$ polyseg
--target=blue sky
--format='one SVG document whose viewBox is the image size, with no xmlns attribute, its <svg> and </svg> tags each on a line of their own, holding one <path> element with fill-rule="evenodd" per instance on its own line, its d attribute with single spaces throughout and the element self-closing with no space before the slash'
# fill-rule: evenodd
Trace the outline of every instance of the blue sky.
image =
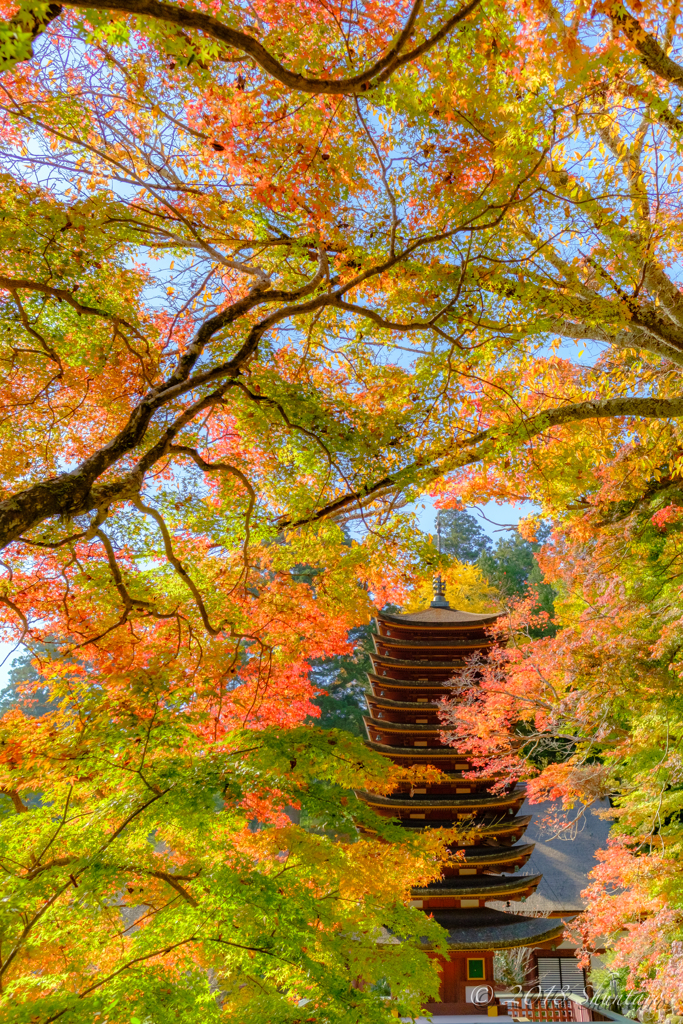
<svg viewBox="0 0 683 1024">
<path fill-rule="evenodd" d="M 520 519 L 526 517 L 539 509 L 533 502 L 522 502 L 515 505 L 505 504 L 499 504 L 493 500 L 484 504 L 468 509 L 477 519 L 483 531 L 495 541 L 499 537 L 507 532 L 510 527 L 515 527 Z M 417 501 L 414 506 L 417 512 L 421 529 L 431 534 L 435 533 L 436 510 L 432 499 L 427 495 Z"/>
</svg>

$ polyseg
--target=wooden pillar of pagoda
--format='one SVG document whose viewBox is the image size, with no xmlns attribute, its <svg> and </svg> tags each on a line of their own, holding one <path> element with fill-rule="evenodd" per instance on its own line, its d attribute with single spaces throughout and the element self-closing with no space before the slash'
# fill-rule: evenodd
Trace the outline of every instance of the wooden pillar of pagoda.
<svg viewBox="0 0 683 1024">
<path fill-rule="evenodd" d="M 558 938 L 564 929 L 562 920 L 526 917 L 489 908 L 488 901 L 523 900 L 534 892 L 542 876 L 519 873 L 531 855 L 533 844 L 520 842 L 531 818 L 518 816 L 525 794 L 522 787 L 510 787 L 495 796 L 488 793 L 494 779 L 467 779 L 470 761 L 442 741 L 437 702 L 451 693 L 452 682 L 474 653 L 486 654 L 492 643 L 486 630 L 498 617 L 451 610 L 440 577 L 434 583 L 435 597 L 429 608 L 411 614 L 377 614 L 366 724 L 369 745 L 399 765 L 434 765 L 447 775 L 444 781 L 411 788 L 407 783 L 387 797 L 367 792 L 358 794 L 380 815 L 398 818 L 406 829 L 445 828 L 465 819 L 477 829 L 471 846 L 460 847 L 464 858 L 447 867 L 439 881 L 412 890 L 413 904 L 431 915 L 448 930 L 449 957 L 441 958 L 441 1000 L 424 1007 L 433 1013 L 487 1013 L 487 1006 L 495 1003 L 493 984 L 493 954 L 496 949 L 539 945 Z"/>
</svg>

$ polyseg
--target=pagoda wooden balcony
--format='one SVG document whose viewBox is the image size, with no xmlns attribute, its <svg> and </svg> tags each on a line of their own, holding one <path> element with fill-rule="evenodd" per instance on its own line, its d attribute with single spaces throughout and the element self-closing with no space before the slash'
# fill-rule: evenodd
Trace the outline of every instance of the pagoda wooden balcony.
<svg viewBox="0 0 683 1024">
<path fill-rule="evenodd" d="M 368 695 L 366 701 L 373 720 L 378 719 L 393 722 L 415 722 L 417 717 L 421 717 L 425 720 L 436 723 L 442 728 L 439 717 L 440 708 L 437 701 L 409 701 L 400 702 Z"/>
<path fill-rule="evenodd" d="M 463 770 L 458 772 L 448 773 L 448 778 L 439 782 L 434 782 L 413 784 L 408 782 L 400 783 L 390 795 L 395 798 L 411 799 L 418 796 L 433 798 L 451 797 L 460 794 L 487 794 L 491 787 L 497 780 L 490 778 L 467 779 L 463 777 Z M 514 787 L 512 784 L 501 791 L 510 794 Z"/>
<path fill-rule="evenodd" d="M 438 660 L 440 656 L 448 659 L 461 658 L 464 649 L 480 649 L 489 650 L 493 644 L 492 640 L 482 632 L 479 636 L 450 638 L 445 640 L 432 640 L 420 642 L 413 639 L 406 640 L 381 634 L 372 634 L 375 650 L 379 654 L 404 660 L 420 659 L 429 656 L 431 660 Z"/>
<path fill-rule="evenodd" d="M 453 772 L 459 770 L 468 770 L 469 766 L 468 762 L 463 761 L 463 757 L 447 746 L 439 747 L 416 747 L 394 746 L 380 742 L 371 738 L 366 741 L 367 747 L 388 756 L 395 763 L 405 767 L 432 764 L 446 772 Z"/>
</svg>

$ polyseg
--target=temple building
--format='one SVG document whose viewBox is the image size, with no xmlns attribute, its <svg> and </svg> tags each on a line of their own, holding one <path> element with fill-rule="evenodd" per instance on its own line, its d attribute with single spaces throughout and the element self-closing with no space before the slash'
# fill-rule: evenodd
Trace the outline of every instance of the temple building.
<svg viewBox="0 0 683 1024">
<path fill-rule="evenodd" d="M 425 887 L 412 889 L 413 905 L 432 915 L 449 933 L 449 959 L 441 958 L 440 1002 L 427 1004 L 425 1009 L 435 1014 L 496 1013 L 493 983 L 494 950 L 524 946 L 553 950 L 562 943 L 563 920 L 537 916 L 531 917 L 497 908 L 512 902 L 523 902 L 534 895 L 542 875 L 522 872 L 535 847 L 522 839 L 531 817 L 518 814 L 526 796 L 522 788 L 509 787 L 500 795 L 489 794 L 494 779 L 469 779 L 470 760 L 443 742 L 437 704 L 442 697 L 453 696 L 450 683 L 474 653 L 486 654 L 493 642 L 485 630 L 498 618 L 496 614 L 474 614 L 449 608 L 439 576 L 434 583 L 435 597 L 428 609 L 410 614 L 377 614 L 366 722 L 368 745 L 402 766 L 433 765 L 445 773 L 445 781 L 413 787 L 406 783 L 388 797 L 365 792 L 359 794 L 378 814 L 399 819 L 404 827 L 415 829 L 450 827 L 459 822 L 473 827 L 471 845 L 460 847 L 463 857 L 445 868 L 441 878 Z"/>
</svg>

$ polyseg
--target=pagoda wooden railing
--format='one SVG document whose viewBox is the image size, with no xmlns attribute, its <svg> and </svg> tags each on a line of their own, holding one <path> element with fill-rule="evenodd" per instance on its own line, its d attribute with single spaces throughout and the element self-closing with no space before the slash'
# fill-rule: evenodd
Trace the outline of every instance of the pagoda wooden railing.
<svg viewBox="0 0 683 1024">
<path fill-rule="evenodd" d="M 605 1021 L 620 1024 L 639 1024 L 639 1022 L 593 1003 L 585 997 L 569 993 L 564 993 L 557 995 L 541 995 L 529 992 L 515 995 L 498 994 L 498 1000 L 502 1007 L 506 1005 L 508 1017 L 533 1022 L 544 1022 L 557 1021 L 564 1022 Z"/>
<path fill-rule="evenodd" d="M 588 1021 L 592 1019 L 589 1013 L 581 1007 L 586 1016 L 577 1016 L 575 1008 L 580 1009 L 577 1005 L 565 996 L 553 996 L 523 995 L 515 997 L 499 997 L 499 1003 L 507 1005 L 507 1012 L 509 1017 L 534 1021 L 553 1021 L 570 1022 L 580 1020 Z"/>
</svg>

